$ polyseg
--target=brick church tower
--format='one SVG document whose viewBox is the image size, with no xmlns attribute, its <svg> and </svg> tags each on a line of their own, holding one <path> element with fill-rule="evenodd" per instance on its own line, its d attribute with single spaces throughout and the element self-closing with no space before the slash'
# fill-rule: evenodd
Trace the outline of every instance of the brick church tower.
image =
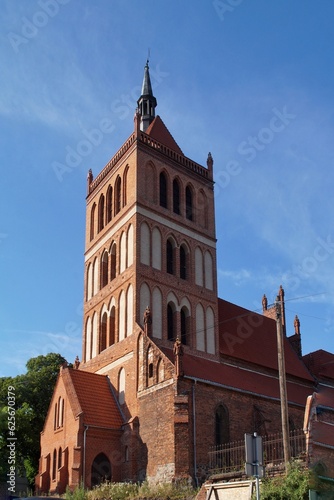
<svg viewBox="0 0 334 500">
<path fill-rule="evenodd" d="M 83 341 L 81 362 L 77 359 L 73 368 L 61 367 L 41 437 L 41 457 L 36 483 L 37 491 L 63 493 L 68 485 L 72 489 L 81 484 L 89 488 L 106 479 L 114 481 L 172 481 L 184 478 L 199 483 L 210 471 L 209 448 L 242 438 L 245 432 L 279 432 L 280 408 L 277 362 L 275 357 L 276 321 L 222 300 L 217 297 L 216 245 L 213 185 L 213 159 L 209 152 L 206 168 L 186 157 L 159 116 L 155 116 L 156 99 L 152 93 L 148 61 L 145 67 L 142 89 L 134 119 L 134 131 L 108 163 L 96 177 L 89 171 L 87 182 Z M 313 380 L 286 338 L 285 347 L 290 415 L 300 427 L 306 398 L 312 392 Z"/>
<path fill-rule="evenodd" d="M 102 361 L 106 349 L 130 336 L 138 326 L 144 327 L 143 319 L 146 308 L 149 315 L 148 333 L 158 346 L 169 346 L 178 336 L 186 349 L 192 349 L 215 355 L 218 346 L 215 328 L 217 313 L 216 247 L 212 170 L 213 161 L 209 153 L 207 169 L 185 157 L 159 116 L 155 117 L 156 98 L 152 94 L 148 63 L 145 67 L 144 79 L 136 113 L 134 132 L 94 181 L 90 172 L 88 178 L 85 266 L 85 291 L 83 359 L 94 370 Z"/>
</svg>

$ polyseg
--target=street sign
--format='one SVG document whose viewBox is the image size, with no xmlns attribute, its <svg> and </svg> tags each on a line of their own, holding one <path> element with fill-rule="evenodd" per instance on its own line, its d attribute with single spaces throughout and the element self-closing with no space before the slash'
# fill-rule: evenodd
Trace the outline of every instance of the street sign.
<svg viewBox="0 0 334 500">
<path fill-rule="evenodd" d="M 264 477 L 263 454 L 263 448 L 262 437 L 255 434 L 245 434 L 245 443 L 246 461 L 245 470 L 247 476 L 253 476 L 261 478 Z"/>
</svg>

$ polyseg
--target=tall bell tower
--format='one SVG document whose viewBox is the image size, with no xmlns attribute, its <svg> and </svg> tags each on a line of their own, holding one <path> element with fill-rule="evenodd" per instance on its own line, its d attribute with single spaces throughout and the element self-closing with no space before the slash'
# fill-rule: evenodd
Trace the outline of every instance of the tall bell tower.
<svg viewBox="0 0 334 500">
<path fill-rule="evenodd" d="M 206 167 L 198 164 L 185 156 L 160 117 L 155 115 L 157 101 L 153 94 L 148 61 L 145 67 L 142 89 L 134 119 L 134 131 L 100 173 L 94 178 L 90 170 L 87 181 L 87 196 L 85 262 L 83 361 L 93 372 L 95 365 L 100 367 L 99 359 L 117 347 L 137 329 L 144 329 L 144 315 L 146 332 L 158 347 L 170 348 L 178 337 L 186 350 L 210 358 L 218 356 L 218 322 L 215 225 L 213 188 L 213 159 L 209 152 Z"/>
</svg>

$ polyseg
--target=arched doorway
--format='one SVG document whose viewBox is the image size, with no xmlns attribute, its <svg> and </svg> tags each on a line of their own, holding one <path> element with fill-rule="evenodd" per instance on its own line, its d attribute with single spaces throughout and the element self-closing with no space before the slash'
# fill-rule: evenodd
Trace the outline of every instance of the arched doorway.
<svg viewBox="0 0 334 500">
<path fill-rule="evenodd" d="M 92 464 L 91 471 L 91 487 L 97 486 L 104 481 L 111 481 L 111 465 L 109 460 L 104 453 L 99 453 L 95 458 Z"/>
</svg>

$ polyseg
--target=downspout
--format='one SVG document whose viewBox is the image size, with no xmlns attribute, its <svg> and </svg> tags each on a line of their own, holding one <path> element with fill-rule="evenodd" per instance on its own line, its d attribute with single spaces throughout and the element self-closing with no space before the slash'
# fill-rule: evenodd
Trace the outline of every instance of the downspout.
<svg viewBox="0 0 334 500">
<path fill-rule="evenodd" d="M 195 391 L 195 387 L 197 383 L 197 380 L 194 380 L 194 382 L 192 386 L 192 396 L 193 416 L 193 444 L 194 464 L 194 474 L 196 485 L 196 487 L 198 487 L 197 466 L 197 456 L 196 458 L 197 453 L 196 440 L 196 410 Z"/>
<path fill-rule="evenodd" d="M 84 445 L 83 456 L 83 475 L 82 473 L 83 481 L 83 486 L 85 489 L 85 479 L 86 473 L 85 475 L 86 461 L 86 436 L 89 426 L 87 425 L 85 425 L 84 436 L 84 440 L 83 447 Z"/>
</svg>

